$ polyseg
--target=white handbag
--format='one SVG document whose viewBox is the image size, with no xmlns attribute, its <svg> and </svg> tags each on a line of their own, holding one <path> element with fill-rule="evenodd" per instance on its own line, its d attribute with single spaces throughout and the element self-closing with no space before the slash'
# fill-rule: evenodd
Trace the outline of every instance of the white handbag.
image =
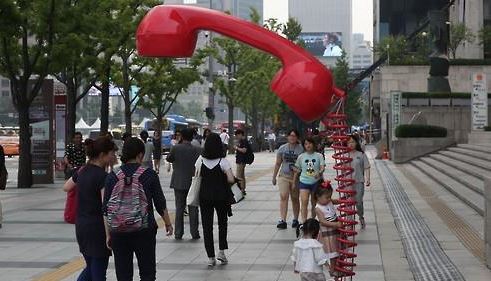
<svg viewBox="0 0 491 281">
<path fill-rule="evenodd" d="M 186 202 L 188 206 L 193 206 L 198 207 L 199 205 L 199 196 L 201 185 L 201 166 L 203 165 L 203 161 L 198 167 L 196 170 L 194 177 L 193 176 L 192 181 L 186 200 Z"/>
<path fill-rule="evenodd" d="M 233 202 L 230 203 L 235 204 L 236 204 L 243 200 L 244 198 L 243 192 L 242 191 L 239 187 L 238 184 L 235 184 L 231 186 L 231 188 L 233 195 Z"/>
</svg>

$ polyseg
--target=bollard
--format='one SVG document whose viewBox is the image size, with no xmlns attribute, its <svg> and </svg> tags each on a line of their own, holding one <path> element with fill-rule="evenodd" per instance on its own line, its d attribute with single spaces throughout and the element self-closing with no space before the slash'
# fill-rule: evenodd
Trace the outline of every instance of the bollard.
<svg viewBox="0 0 491 281">
<path fill-rule="evenodd" d="M 486 266 L 491 269 L 491 177 L 484 177 L 484 192 L 485 208 L 484 217 L 485 223 L 484 221 L 485 250 L 485 256 Z"/>
</svg>

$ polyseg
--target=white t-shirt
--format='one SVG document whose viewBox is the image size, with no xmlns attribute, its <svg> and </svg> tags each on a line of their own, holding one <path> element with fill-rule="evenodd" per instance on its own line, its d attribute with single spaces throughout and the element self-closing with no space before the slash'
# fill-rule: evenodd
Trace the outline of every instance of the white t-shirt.
<svg viewBox="0 0 491 281">
<path fill-rule="evenodd" d="M 147 141 L 145 144 L 145 151 L 143 159 L 143 162 L 147 162 L 152 161 L 152 155 L 154 150 L 154 146 L 152 141 Z"/>
<path fill-rule="evenodd" d="M 229 161 L 225 158 L 218 159 L 210 159 L 204 158 L 201 156 L 200 155 L 195 163 L 195 168 L 197 169 L 201 166 L 202 162 L 208 169 L 212 169 L 220 163 L 220 168 L 221 166 L 222 171 L 227 172 L 225 171 L 231 170 L 231 165 Z"/>
<path fill-rule="evenodd" d="M 268 136 L 268 140 L 270 140 L 275 141 L 276 139 L 276 135 L 274 133 L 270 133 Z"/>
<path fill-rule="evenodd" d="M 227 144 L 228 146 L 229 142 L 229 138 L 230 138 L 228 134 L 224 132 L 220 134 L 220 137 L 223 144 Z"/>
<path fill-rule="evenodd" d="M 294 245 L 292 256 L 292 261 L 295 262 L 295 270 L 301 273 L 323 273 L 323 266 L 329 262 L 329 258 L 327 254 L 323 251 L 323 245 L 318 241 L 314 239 L 305 239 L 303 238 L 293 243 Z"/>
</svg>

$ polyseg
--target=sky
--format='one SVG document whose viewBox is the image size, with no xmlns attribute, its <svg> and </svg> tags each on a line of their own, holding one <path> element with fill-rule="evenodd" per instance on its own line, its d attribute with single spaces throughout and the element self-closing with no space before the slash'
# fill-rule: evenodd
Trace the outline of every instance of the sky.
<svg viewBox="0 0 491 281">
<path fill-rule="evenodd" d="M 365 40 L 372 41 L 373 35 L 373 0 L 352 0 L 353 12 L 353 27 L 353 33 L 363 33 L 365 36 Z M 288 15 L 288 0 L 264 0 L 263 5 L 263 11 L 265 19 L 272 18 L 278 18 L 282 22 L 286 22 Z M 306 3 L 310 0 L 305 0 Z"/>
</svg>

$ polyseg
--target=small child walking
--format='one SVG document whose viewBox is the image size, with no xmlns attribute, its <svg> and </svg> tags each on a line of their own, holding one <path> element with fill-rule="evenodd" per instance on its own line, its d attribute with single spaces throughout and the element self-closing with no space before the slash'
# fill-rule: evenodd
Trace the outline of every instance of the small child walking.
<svg viewBox="0 0 491 281">
<path fill-rule="evenodd" d="M 303 223 L 302 228 L 303 233 L 302 238 L 295 242 L 293 250 L 292 259 L 294 263 L 294 269 L 295 273 L 300 274 L 301 281 L 326 281 L 326 278 L 323 272 L 323 266 L 329 263 L 329 258 L 323 250 L 323 245 L 317 240 L 320 228 L 319 222 L 315 219 L 308 219 Z"/>
<path fill-rule="evenodd" d="M 339 233 L 337 229 L 341 227 L 341 223 L 337 219 L 336 209 L 334 205 L 338 200 L 332 199 L 333 189 L 329 182 L 325 182 L 315 191 L 315 197 L 317 198 L 316 211 L 317 217 L 319 220 L 321 232 L 319 241 L 320 240 L 323 245 L 323 249 L 330 260 L 330 271 L 331 275 L 334 275 L 334 267 L 336 263 L 336 259 L 338 256 L 338 245 L 337 238 Z"/>
</svg>

